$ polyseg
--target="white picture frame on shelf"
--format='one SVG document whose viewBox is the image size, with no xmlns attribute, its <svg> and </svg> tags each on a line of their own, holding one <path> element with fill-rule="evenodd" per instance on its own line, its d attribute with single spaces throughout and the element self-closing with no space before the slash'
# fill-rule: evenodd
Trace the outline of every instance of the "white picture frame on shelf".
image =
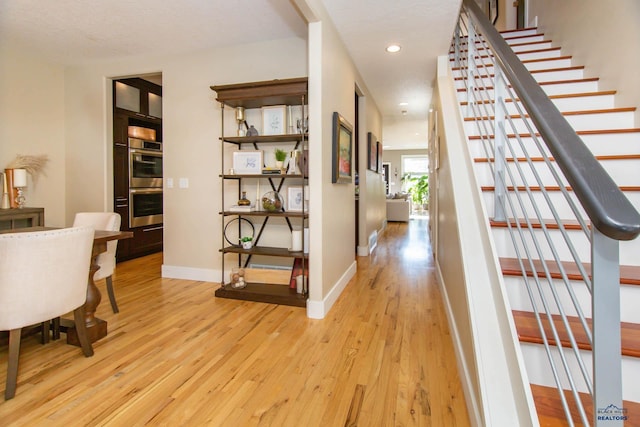
<svg viewBox="0 0 640 427">
<path fill-rule="evenodd" d="M 287 210 L 291 212 L 301 212 L 304 206 L 303 193 L 303 187 L 299 186 L 292 186 L 288 188 L 287 197 Z"/>
<path fill-rule="evenodd" d="M 277 105 L 275 106 L 270 106 L 262 107 L 262 135 L 268 136 L 269 135 L 281 135 L 286 133 L 287 116 L 286 109 L 286 105 Z"/>
<path fill-rule="evenodd" d="M 233 164 L 234 174 L 240 174 L 257 175 L 262 174 L 263 162 L 263 150 L 245 150 L 243 151 L 233 151 Z"/>
</svg>

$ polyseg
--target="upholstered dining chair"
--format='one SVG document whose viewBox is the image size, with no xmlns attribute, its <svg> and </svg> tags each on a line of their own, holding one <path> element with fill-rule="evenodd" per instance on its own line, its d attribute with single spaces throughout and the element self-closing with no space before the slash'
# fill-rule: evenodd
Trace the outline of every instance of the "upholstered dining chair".
<svg viewBox="0 0 640 427">
<path fill-rule="evenodd" d="M 13 398 L 16 390 L 21 333 L 22 328 L 41 323 L 73 311 L 76 328 L 83 352 L 86 357 L 93 355 L 93 350 L 86 331 L 84 305 L 86 301 L 87 289 L 93 242 L 94 230 L 90 227 L 71 228 L 32 232 L 19 232 L 0 235 L 0 316 L 0 330 L 9 331 L 9 352 L 5 394 L 5 400 Z"/>
<path fill-rule="evenodd" d="M 113 287 L 112 278 L 116 264 L 116 258 L 117 240 L 107 242 L 107 251 L 98 255 L 96 264 L 100 267 L 94 275 L 94 281 L 105 278 L 107 291 L 112 309 L 115 314 L 119 312 Z M 82 212 L 75 215 L 73 226 L 90 226 L 95 230 L 119 231 L 121 224 L 121 218 L 118 213 L 110 212 Z"/>
</svg>

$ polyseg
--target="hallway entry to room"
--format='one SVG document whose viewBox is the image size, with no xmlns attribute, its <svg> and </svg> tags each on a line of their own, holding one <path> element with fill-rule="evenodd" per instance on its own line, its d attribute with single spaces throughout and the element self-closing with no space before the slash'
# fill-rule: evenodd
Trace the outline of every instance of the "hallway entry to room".
<svg viewBox="0 0 640 427">
<path fill-rule="evenodd" d="M 160 278 L 161 253 L 119 263 L 113 280 L 121 312 L 113 314 L 108 304 L 101 304 L 96 315 L 108 321 L 109 335 L 94 344 L 95 356 L 86 359 L 62 339 L 42 346 L 37 335 L 23 338 L 16 396 L 13 400 L 0 402 L 0 417 L 5 425 L 50 423 L 54 425 L 114 425 L 357 426 L 418 425 L 447 426 L 469 426 L 469 422 L 440 291 L 436 283 L 426 219 L 413 219 L 406 223 L 389 223 L 371 257 L 358 257 L 358 272 L 324 320 L 308 319 L 303 308 L 214 298 L 215 283 Z M 6 346 L 1 346 L 0 379 L 6 376 Z M 105 295 L 103 280 L 97 283 Z"/>
</svg>

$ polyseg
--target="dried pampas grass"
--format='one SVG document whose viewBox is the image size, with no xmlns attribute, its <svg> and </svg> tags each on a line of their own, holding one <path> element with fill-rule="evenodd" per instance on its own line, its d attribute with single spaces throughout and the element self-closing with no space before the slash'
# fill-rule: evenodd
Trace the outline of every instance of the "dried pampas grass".
<svg viewBox="0 0 640 427">
<path fill-rule="evenodd" d="M 44 170 L 49 160 L 47 155 L 17 155 L 15 159 L 7 165 L 6 169 L 26 169 L 28 174 L 31 175 L 34 185 L 35 185 L 37 181 L 40 174 L 44 174 Z"/>
</svg>

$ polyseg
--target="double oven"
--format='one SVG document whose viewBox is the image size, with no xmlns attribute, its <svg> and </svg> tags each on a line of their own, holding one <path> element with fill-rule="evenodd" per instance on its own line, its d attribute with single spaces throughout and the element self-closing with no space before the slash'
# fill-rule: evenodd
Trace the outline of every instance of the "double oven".
<svg viewBox="0 0 640 427">
<path fill-rule="evenodd" d="M 163 220 L 163 163 L 162 142 L 150 141 L 134 138 L 129 138 L 128 150 L 129 160 L 129 224 L 131 228 L 162 224 Z"/>
</svg>

